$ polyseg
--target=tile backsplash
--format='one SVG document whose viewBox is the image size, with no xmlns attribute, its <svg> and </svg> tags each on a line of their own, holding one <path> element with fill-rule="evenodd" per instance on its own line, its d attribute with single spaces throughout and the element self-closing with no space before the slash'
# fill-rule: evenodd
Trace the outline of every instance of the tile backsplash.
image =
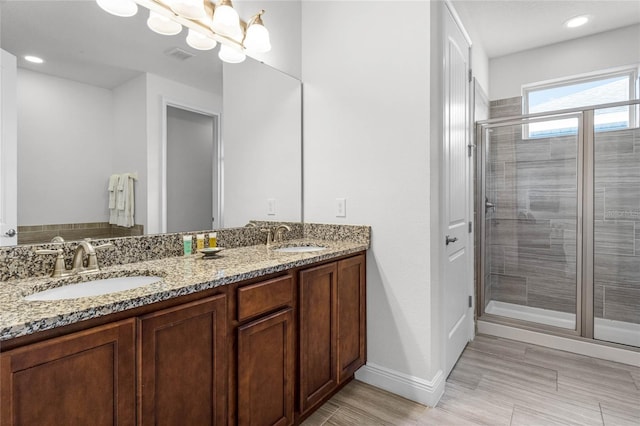
<svg viewBox="0 0 640 426">
<path fill-rule="evenodd" d="M 253 221 L 256 227 L 230 228 L 217 230 L 217 246 L 230 248 L 264 244 L 267 236 L 260 229 L 266 226 L 275 226 L 282 223 L 287 225 L 292 229 L 283 236 L 287 240 L 306 238 L 336 240 L 346 240 L 369 244 L 371 231 L 369 226 L 316 224 L 293 222 L 277 222 Z M 205 244 L 208 245 L 208 235 L 210 231 L 197 231 L 197 232 L 161 234 L 114 238 L 92 239 L 93 246 L 110 243 L 114 246 L 100 250 L 98 257 L 101 266 L 111 266 L 178 256 L 183 254 L 183 235 L 192 235 L 194 247 L 197 233 L 205 233 Z M 41 276 L 45 276 L 52 270 L 55 260 L 55 255 L 37 255 L 36 249 L 63 249 L 68 268 L 78 242 L 71 242 L 24 245 L 9 247 L 0 247 L 0 281 Z"/>
</svg>

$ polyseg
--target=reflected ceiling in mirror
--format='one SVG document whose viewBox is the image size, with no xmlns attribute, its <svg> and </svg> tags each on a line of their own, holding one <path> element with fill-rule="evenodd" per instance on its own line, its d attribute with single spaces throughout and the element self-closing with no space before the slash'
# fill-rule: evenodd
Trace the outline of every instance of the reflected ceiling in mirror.
<svg viewBox="0 0 640 426">
<path fill-rule="evenodd" d="M 210 51 L 195 50 L 187 45 L 185 27 L 177 36 L 162 36 L 149 30 L 146 23 L 148 16 L 140 11 L 134 17 L 121 18 L 105 13 L 93 0 L 83 1 L 17 1 L 3 2 L 1 15 L 2 21 L 2 48 L 18 57 L 18 66 L 40 72 L 108 89 L 117 87 L 141 73 L 148 72 L 210 92 L 221 93 L 221 82 L 222 66 L 216 55 L 217 49 Z M 24 55 L 40 56 L 45 62 L 40 65 L 30 63 L 24 60 Z"/>
</svg>

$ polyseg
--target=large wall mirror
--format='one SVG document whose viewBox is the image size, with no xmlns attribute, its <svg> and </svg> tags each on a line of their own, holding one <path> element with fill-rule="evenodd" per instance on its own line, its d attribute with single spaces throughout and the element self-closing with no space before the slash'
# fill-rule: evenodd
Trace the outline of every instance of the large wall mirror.
<svg viewBox="0 0 640 426">
<path fill-rule="evenodd" d="M 109 222 L 108 182 L 112 174 L 135 173 L 135 224 L 141 226 L 128 229 L 113 227 L 112 236 L 146 233 L 175 232 L 242 226 L 250 219 L 301 221 L 301 84 L 297 79 L 250 58 L 240 64 L 223 64 L 217 57 L 218 49 L 198 51 L 185 44 L 186 28 L 177 36 L 161 36 L 147 28 L 148 11 L 141 8 L 133 18 L 119 18 L 103 12 L 94 1 L 26 1 L 1 2 L 1 48 L 17 57 L 18 228 L 21 235 L 62 225 L 78 230 L 66 233 L 73 239 L 96 236 L 88 228 Z M 45 59 L 43 65 L 27 62 L 23 55 L 36 55 Z M 24 239 L 18 243 L 46 242 L 49 233 L 41 232 L 46 241 Z"/>
</svg>

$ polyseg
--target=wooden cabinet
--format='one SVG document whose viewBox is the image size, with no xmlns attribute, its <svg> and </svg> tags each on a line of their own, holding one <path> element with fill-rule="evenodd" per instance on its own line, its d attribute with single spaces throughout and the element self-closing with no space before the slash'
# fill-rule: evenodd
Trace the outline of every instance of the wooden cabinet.
<svg viewBox="0 0 640 426">
<path fill-rule="evenodd" d="M 285 426 L 293 423 L 294 403 L 294 358 L 293 309 L 288 308 L 240 327 L 238 333 L 238 424 L 256 426 Z"/>
<path fill-rule="evenodd" d="M 135 425 L 135 320 L 126 320 L 34 344 L 0 354 L 0 390 L 1 400 L 0 425 Z"/>
<path fill-rule="evenodd" d="M 366 360 L 366 281 L 365 258 L 364 254 L 338 261 L 337 306 L 337 342 L 338 383 L 341 383 L 353 376 L 356 370 L 365 364 Z"/>
<path fill-rule="evenodd" d="M 238 327 L 238 371 L 237 390 L 238 424 L 256 426 L 287 426 L 294 423 L 295 352 L 294 293 L 294 281 L 291 275 L 240 288 L 238 292 L 238 318 L 242 320 L 253 318 L 259 318 Z"/>
<path fill-rule="evenodd" d="M 259 282 L 233 284 L 201 295 L 194 294 L 153 306 L 146 306 L 112 316 L 119 320 L 128 314 L 130 318 L 111 323 L 107 317 L 98 319 L 102 325 L 0 352 L 0 424 L 5 425 L 117 425 L 199 425 L 286 426 L 297 424 L 340 388 L 365 361 L 365 255 L 358 255 L 304 269 L 295 268 L 280 276 Z"/>
<path fill-rule="evenodd" d="M 342 383 L 352 377 L 355 371 L 365 363 L 366 352 L 365 267 L 365 259 L 362 254 L 351 258 L 301 271 L 299 286 L 299 314 L 300 410 L 303 415 L 321 403 Z"/>
<path fill-rule="evenodd" d="M 300 406 L 303 414 L 332 392 L 337 385 L 337 342 L 336 325 L 337 263 L 332 263 L 300 271 L 299 283 L 299 328 L 300 350 L 299 358 L 300 368 Z"/>
<path fill-rule="evenodd" d="M 139 318 L 138 337 L 139 358 L 138 373 L 138 424 L 143 425 L 221 425 L 226 424 L 226 353 L 227 349 L 226 298 L 224 294 L 156 312 Z"/>
</svg>

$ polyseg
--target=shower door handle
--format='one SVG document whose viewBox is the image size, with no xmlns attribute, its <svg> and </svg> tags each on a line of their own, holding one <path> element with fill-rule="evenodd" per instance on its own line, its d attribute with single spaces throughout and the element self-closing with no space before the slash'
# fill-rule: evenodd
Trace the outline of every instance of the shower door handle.
<svg viewBox="0 0 640 426">
<path fill-rule="evenodd" d="M 450 245 L 448 244 L 453 243 L 457 241 L 458 241 L 458 239 L 457 237 L 453 237 L 453 238 L 448 235 L 446 235 L 446 245 Z"/>
<path fill-rule="evenodd" d="M 485 198 L 485 213 L 488 212 L 489 209 L 495 209 L 495 204 L 488 201 L 488 198 Z"/>
</svg>

